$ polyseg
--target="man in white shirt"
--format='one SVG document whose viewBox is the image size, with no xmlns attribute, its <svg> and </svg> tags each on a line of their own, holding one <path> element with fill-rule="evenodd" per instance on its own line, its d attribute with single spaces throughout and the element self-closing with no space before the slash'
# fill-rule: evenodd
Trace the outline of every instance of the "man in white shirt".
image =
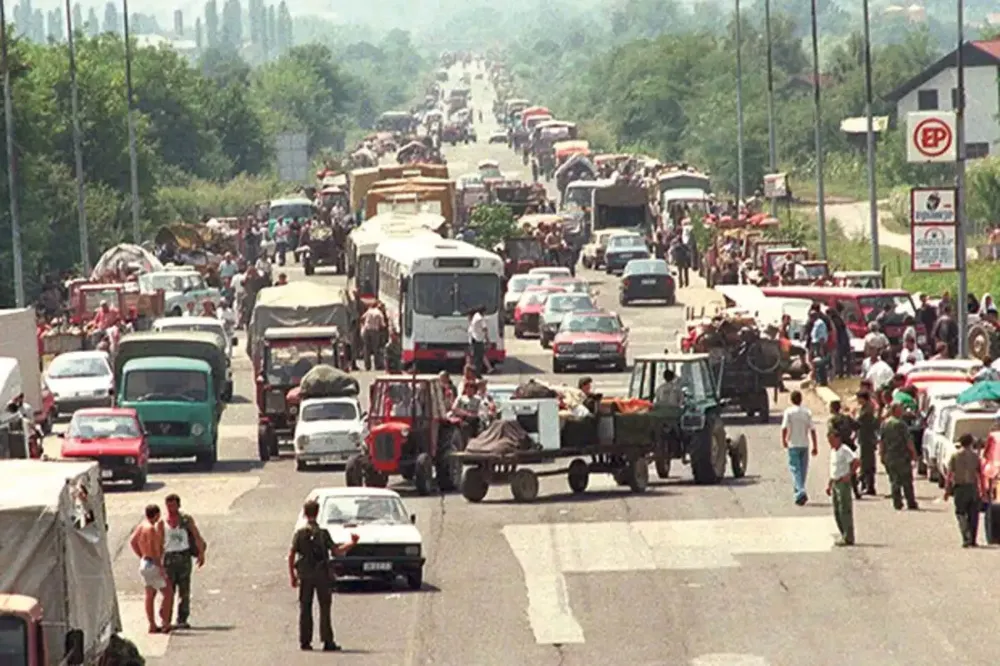
<svg viewBox="0 0 1000 666">
<path fill-rule="evenodd" d="M 256 271 L 269 282 L 270 282 L 272 267 L 267 254 L 262 253 L 258 258 L 255 264 Z"/>
<path fill-rule="evenodd" d="M 855 541 L 853 514 L 852 479 L 859 466 L 859 462 L 854 451 L 844 444 L 836 431 L 831 430 L 826 434 L 831 447 L 830 460 L 830 475 L 825 493 L 832 498 L 832 505 L 835 519 L 841 538 L 835 543 L 839 546 L 852 546 Z"/>
<path fill-rule="evenodd" d="M 468 334 L 471 348 L 470 352 L 473 367 L 478 374 L 481 375 L 488 370 L 485 353 L 486 347 L 489 340 L 487 323 L 484 316 L 484 308 L 477 308 L 470 315 L 468 330 Z"/>
<path fill-rule="evenodd" d="M 890 342 L 885 334 L 881 332 L 880 326 L 875 322 L 871 322 L 868 327 L 869 331 L 864 338 L 864 353 L 867 356 L 874 352 L 880 355 L 890 347 Z"/>
<path fill-rule="evenodd" d="M 238 263 L 235 261 L 231 252 L 226 252 L 223 259 L 219 265 L 218 270 L 220 278 L 224 281 L 233 278 L 239 271 Z"/>
<path fill-rule="evenodd" d="M 818 455 L 818 444 L 811 411 L 802 404 L 802 393 L 797 390 L 791 393 L 790 398 L 792 405 L 785 410 L 783 414 L 781 431 L 782 445 L 788 452 L 789 466 L 792 476 L 796 504 L 800 506 L 807 504 L 808 498 L 805 487 L 808 469 L 810 444 L 812 457 Z"/>
<path fill-rule="evenodd" d="M 895 374 L 894 370 L 888 362 L 888 353 L 883 353 L 868 369 L 863 378 L 869 381 L 876 390 L 880 390 L 891 382 Z"/>
</svg>

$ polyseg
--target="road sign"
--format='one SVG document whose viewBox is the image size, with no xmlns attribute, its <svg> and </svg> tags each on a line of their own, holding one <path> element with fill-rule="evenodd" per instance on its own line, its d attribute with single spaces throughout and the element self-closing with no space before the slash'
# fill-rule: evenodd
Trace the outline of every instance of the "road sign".
<svg viewBox="0 0 1000 666">
<path fill-rule="evenodd" d="M 957 270 L 957 225 L 951 224 L 927 224 L 911 226 L 911 272 L 949 272 Z"/>
<path fill-rule="evenodd" d="M 911 226 L 934 224 L 957 224 L 956 206 L 957 192 L 956 188 L 911 188 Z"/>
<path fill-rule="evenodd" d="M 787 173 L 776 173 L 774 174 L 766 174 L 764 177 L 764 196 L 768 199 L 782 199 L 788 196 L 787 189 Z"/>
<path fill-rule="evenodd" d="M 306 184 L 310 182 L 311 168 L 307 147 L 307 135 L 303 133 L 282 133 L 275 138 L 275 150 L 279 176 L 283 182 Z"/>
<path fill-rule="evenodd" d="M 955 162 L 957 158 L 957 150 L 955 128 L 956 124 L 955 113 L 951 111 L 933 111 L 908 113 L 907 144 L 907 162 L 927 163 L 932 162 Z"/>
</svg>

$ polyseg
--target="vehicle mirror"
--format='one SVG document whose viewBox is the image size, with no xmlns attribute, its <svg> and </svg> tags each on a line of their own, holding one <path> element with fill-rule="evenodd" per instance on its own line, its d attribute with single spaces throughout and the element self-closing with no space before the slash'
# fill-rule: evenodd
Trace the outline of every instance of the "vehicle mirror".
<svg viewBox="0 0 1000 666">
<path fill-rule="evenodd" d="M 416 514 L 411 514 L 410 517 L 411 523 L 414 524 L 416 523 Z"/>
<path fill-rule="evenodd" d="M 84 663 L 84 651 L 85 647 L 84 640 L 84 632 L 80 629 L 72 629 L 66 633 L 64 642 L 65 654 L 65 658 L 64 662 L 70 666 L 77 666 Z"/>
</svg>

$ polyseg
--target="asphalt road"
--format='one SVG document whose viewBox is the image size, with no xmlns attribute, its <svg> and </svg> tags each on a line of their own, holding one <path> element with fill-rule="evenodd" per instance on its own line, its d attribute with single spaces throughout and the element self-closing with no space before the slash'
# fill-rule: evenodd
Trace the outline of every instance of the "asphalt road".
<svg viewBox="0 0 1000 666">
<path fill-rule="evenodd" d="M 776 425 L 748 425 L 735 418 L 727 427 L 750 438 L 749 476 L 712 487 L 693 486 L 687 469 L 676 465 L 673 479 L 653 482 L 647 494 L 635 496 L 598 477 L 582 497 L 571 497 L 564 476 L 543 478 L 539 502 L 515 505 L 507 488 L 493 488 L 483 504 L 468 504 L 459 494 L 419 498 L 406 486 L 398 487 L 423 534 L 427 561 L 423 591 L 367 585 L 344 586 L 335 601 L 337 639 L 347 648 L 343 656 L 299 653 L 296 642 L 296 593 L 289 586 L 284 562 L 299 505 L 311 488 L 344 483 L 340 471 L 297 472 L 289 456 L 263 465 L 257 461 L 250 366 L 241 348 L 234 363 L 237 399 L 225 413 L 219 465 L 211 474 L 191 472 L 182 465 L 154 465 L 148 490 L 107 492 L 116 580 L 126 629 L 153 666 L 262 665 L 330 662 L 409 666 L 651 664 L 713 666 L 818 666 L 848 663 L 883 665 L 991 664 L 996 659 L 988 621 L 995 609 L 989 582 L 993 566 L 989 550 L 962 550 L 949 507 L 933 501 L 937 488 L 918 483 L 923 511 L 896 513 L 885 499 L 864 500 L 856 508 L 859 547 L 834 550 L 834 524 L 824 489 L 828 457 L 822 448 L 809 482 L 810 505 L 795 507 Z M 195 574 L 192 629 L 165 636 L 146 636 L 136 559 L 124 543 L 146 503 L 160 502 L 168 492 L 180 493 L 185 509 L 197 518 L 209 544 L 207 566 Z M 683 306 L 626 308 L 620 312 L 632 332 L 631 354 L 660 350 L 672 342 L 683 323 Z M 511 359 L 498 381 L 511 382 L 535 373 L 548 380 L 549 357 L 536 342 L 507 337 Z M 520 164 L 505 147 L 483 144 L 449 151 L 452 166 L 491 157 Z M 614 308 L 614 283 L 598 273 L 583 272 L 598 287 L 602 306 Z M 626 373 L 596 376 L 603 388 L 624 387 Z M 697 301 L 705 293 L 694 288 L 681 293 L 681 302 Z M 342 278 L 318 273 L 310 279 L 336 286 Z M 305 279 L 295 266 L 290 279 Z"/>
</svg>

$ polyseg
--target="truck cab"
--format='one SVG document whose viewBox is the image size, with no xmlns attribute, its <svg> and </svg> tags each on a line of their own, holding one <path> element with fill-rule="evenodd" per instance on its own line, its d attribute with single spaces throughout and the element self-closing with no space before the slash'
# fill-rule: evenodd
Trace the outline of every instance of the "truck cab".
<svg viewBox="0 0 1000 666">
<path fill-rule="evenodd" d="M 227 368 L 224 349 L 212 333 L 183 331 L 130 334 L 121 339 L 114 361 L 116 405 L 136 409 L 146 430 L 150 458 L 195 458 L 200 467 L 210 470 L 217 460 L 218 426 L 224 406 L 223 395 Z"/>
</svg>

